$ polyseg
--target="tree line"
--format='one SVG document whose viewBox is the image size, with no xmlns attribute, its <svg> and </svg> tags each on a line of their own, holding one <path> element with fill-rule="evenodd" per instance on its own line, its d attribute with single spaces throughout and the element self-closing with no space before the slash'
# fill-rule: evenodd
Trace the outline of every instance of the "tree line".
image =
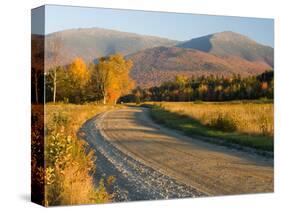
<svg viewBox="0 0 281 212">
<path fill-rule="evenodd" d="M 165 82 L 158 86 L 147 88 L 136 87 L 130 95 L 123 96 L 119 101 L 126 102 L 134 102 L 138 103 L 148 101 L 195 101 L 199 100 L 204 101 L 227 101 L 231 100 L 254 99 L 258 99 L 262 98 L 273 99 L 274 82 L 273 71 L 270 70 L 256 76 L 241 77 L 239 74 L 235 74 L 231 77 L 217 76 L 212 75 L 208 76 L 192 77 L 189 78 L 185 76 L 176 76 L 174 80 Z"/>
<path fill-rule="evenodd" d="M 122 55 L 117 53 L 97 59 L 87 64 L 83 59 L 78 57 L 73 59 L 69 65 L 59 65 L 63 55 L 60 55 L 60 50 L 62 43 L 62 38 L 58 36 L 47 43 L 48 50 L 44 51 L 44 36 L 32 39 L 32 63 L 31 76 L 32 80 L 31 91 L 31 97 L 32 103 L 56 102 L 60 101 L 74 103 L 94 102 L 103 103 L 116 103 L 119 97 L 129 93 L 134 86 L 134 82 L 129 76 L 133 64 L 131 60 L 126 60 Z M 52 67 L 45 72 L 44 69 L 45 55 L 48 57 Z"/>
<path fill-rule="evenodd" d="M 55 102 L 60 101 L 73 103 L 96 102 L 105 104 L 108 103 L 116 103 L 120 96 L 127 94 L 134 86 L 134 82 L 130 78 L 129 74 L 132 67 L 132 60 L 127 60 L 120 54 L 114 54 L 107 57 L 103 57 L 93 62 L 86 64 L 84 60 L 80 58 L 75 58 L 68 66 L 57 66 L 49 70 L 45 77 L 46 89 L 46 102 Z"/>
</svg>

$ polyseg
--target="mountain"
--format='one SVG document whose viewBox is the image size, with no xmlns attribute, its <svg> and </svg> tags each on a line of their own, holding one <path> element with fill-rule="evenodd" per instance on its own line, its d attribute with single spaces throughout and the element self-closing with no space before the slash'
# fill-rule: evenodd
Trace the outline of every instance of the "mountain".
<svg viewBox="0 0 281 212">
<path fill-rule="evenodd" d="M 234 32 L 228 31 L 217 33 L 201 37 L 192 39 L 188 41 L 180 43 L 175 46 L 182 48 L 190 48 L 218 55 L 224 57 L 234 56 L 242 58 L 249 61 L 256 61 L 260 62 L 265 63 L 272 67 L 275 65 L 273 60 L 274 56 L 274 52 L 273 48 L 268 46 L 262 45 L 249 38 L 246 36 Z"/>
<path fill-rule="evenodd" d="M 273 52 L 273 48 L 266 46 L 260 44 L 243 35 L 228 31 L 209 35 L 182 42 L 167 39 L 158 37 L 98 28 L 88 28 L 84 29 L 74 29 L 66 30 L 50 34 L 45 36 L 45 63 L 47 70 L 55 64 L 52 60 L 52 52 L 51 45 L 54 40 L 61 37 L 58 52 L 58 65 L 64 65 L 68 64 L 76 57 L 82 57 L 87 63 L 97 58 L 118 52 L 133 60 L 134 64 L 133 69 L 131 73 L 137 84 L 145 87 L 157 85 L 163 82 L 174 78 L 178 74 L 190 76 L 208 75 L 212 74 L 229 76 L 235 73 L 242 76 L 255 75 L 272 68 L 274 63 Z"/>
<path fill-rule="evenodd" d="M 60 48 L 59 52 L 61 64 L 59 65 L 64 65 L 68 63 L 75 57 L 81 57 L 87 61 L 91 61 L 96 58 L 104 56 L 118 52 L 126 55 L 142 50 L 149 48 L 160 46 L 171 46 L 176 45 L 178 41 L 171 40 L 164 38 L 157 37 L 153 36 L 141 35 L 133 33 L 124 32 L 113 30 L 98 28 L 86 28 L 84 29 L 71 29 L 53 33 L 46 36 L 46 50 L 47 54 L 46 63 L 48 69 L 52 64 L 49 55 L 51 55 L 52 50 L 48 47 L 51 47 L 47 44 L 51 42 L 57 37 L 61 38 Z"/>
<path fill-rule="evenodd" d="M 128 56 L 133 62 L 134 64 L 132 72 L 132 77 L 140 86 L 147 87 L 158 85 L 165 81 L 173 79 L 177 75 L 195 76 L 208 75 L 212 74 L 217 75 L 231 76 L 233 74 L 239 74 L 242 76 L 255 75 L 263 72 L 268 69 L 272 68 L 267 64 L 261 61 L 251 61 L 235 56 L 223 57 L 216 55 L 193 49 L 188 49 L 176 47 L 156 47 L 137 52 Z"/>
</svg>

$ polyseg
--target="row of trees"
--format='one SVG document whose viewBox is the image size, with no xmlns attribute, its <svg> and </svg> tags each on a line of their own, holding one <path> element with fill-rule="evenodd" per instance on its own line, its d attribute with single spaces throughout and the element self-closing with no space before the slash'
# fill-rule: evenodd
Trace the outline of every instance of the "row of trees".
<svg viewBox="0 0 281 212">
<path fill-rule="evenodd" d="M 57 66 L 49 70 L 45 77 L 46 87 L 46 101 L 61 101 L 74 103 L 91 102 L 93 101 L 105 103 L 116 103 L 119 97 L 128 93 L 133 88 L 134 84 L 132 80 L 130 79 L 129 74 L 132 67 L 132 61 L 124 59 L 123 55 L 115 54 L 107 57 L 103 57 L 96 61 L 96 63 L 91 63 L 87 64 L 80 58 L 76 58 L 67 66 Z"/>
<path fill-rule="evenodd" d="M 58 36 L 47 43 L 48 48 L 44 52 L 44 36 L 38 36 L 32 35 L 32 66 L 31 75 L 32 79 L 31 92 L 31 96 L 32 102 L 38 104 L 38 103 L 63 101 L 67 102 L 78 103 L 94 101 L 105 103 L 116 103 L 119 97 L 125 95 L 133 88 L 134 84 L 133 80 L 130 79 L 129 74 L 133 65 L 131 60 L 127 60 L 120 54 L 116 54 L 101 58 L 92 63 L 86 64 L 82 58 L 76 58 L 68 65 L 61 65 L 61 61 L 63 57 L 60 53 L 62 38 Z M 45 62 L 47 61 L 51 64 L 51 68 L 44 73 Z"/>
<path fill-rule="evenodd" d="M 239 75 L 234 75 L 231 77 L 215 76 L 211 75 L 209 76 L 193 77 L 189 78 L 185 76 L 176 76 L 174 80 L 162 83 L 160 86 L 152 87 L 147 89 L 143 89 L 139 87 L 133 90 L 132 94 L 122 97 L 119 101 L 128 102 L 160 101 L 194 101 L 198 100 L 207 101 L 223 101 L 247 99 L 254 99 L 265 98 L 272 99 L 273 97 L 274 84 L 273 75 L 273 71 L 267 71 L 262 74 L 255 76 L 251 76 L 243 78 Z"/>
</svg>

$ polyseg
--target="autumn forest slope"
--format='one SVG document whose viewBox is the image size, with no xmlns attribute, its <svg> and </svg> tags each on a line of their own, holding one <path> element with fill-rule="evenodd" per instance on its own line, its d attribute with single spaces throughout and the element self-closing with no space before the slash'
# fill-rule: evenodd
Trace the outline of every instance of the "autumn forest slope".
<svg viewBox="0 0 281 212">
<path fill-rule="evenodd" d="M 147 87 L 156 85 L 160 85 L 163 81 L 172 80 L 177 75 L 193 76 L 210 75 L 231 76 L 234 74 L 239 74 L 243 76 L 255 75 L 263 72 L 266 70 L 271 68 L 268 64 L 261 62 L 252 62 L 239 57 L 230 56 L 228 57 L 222 57 L 207 53 L 198 50 L 173 47 L 154 47 L 156 48 L 149 49 L 130 55 L 129 57 L 134 63 L 132 74 L 133 79 L 135 79 L 138 85 Z"/>
</svg>

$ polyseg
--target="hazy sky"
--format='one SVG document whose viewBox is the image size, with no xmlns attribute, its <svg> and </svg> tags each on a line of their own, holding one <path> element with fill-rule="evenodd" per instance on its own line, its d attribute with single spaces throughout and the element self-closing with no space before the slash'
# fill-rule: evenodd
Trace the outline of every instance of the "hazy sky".
<svg viewBox="0 0 281 212">
<path fill-rule="evenodd" d="M 46 5 L 45 16 L 46 20 L 45 27 L 45 34 L 47 34 L 65 29 L 98 27 L 102 28 L 113 29 L 121 31 L 139 33 L 137 34 L 151 35 L 163 37 L 181 41 L 217 32 L 226 31 L 232 31 L 246 35 L 260 43 L 274 47 L 274 23 L 273 19 L 252 18 L 248 18 L 221 16 L 198 15 L 179 13 L 157 12 L 150 12 L 130 10 L 105 9 L 97 8 Z M 37 17 L 39 13 L 34 10 L 31 15 L 37 20 L 32 22 L 33 33 L 42 34 L 42 30 L 37 27 L 41 19 Z"/>
</svg>

